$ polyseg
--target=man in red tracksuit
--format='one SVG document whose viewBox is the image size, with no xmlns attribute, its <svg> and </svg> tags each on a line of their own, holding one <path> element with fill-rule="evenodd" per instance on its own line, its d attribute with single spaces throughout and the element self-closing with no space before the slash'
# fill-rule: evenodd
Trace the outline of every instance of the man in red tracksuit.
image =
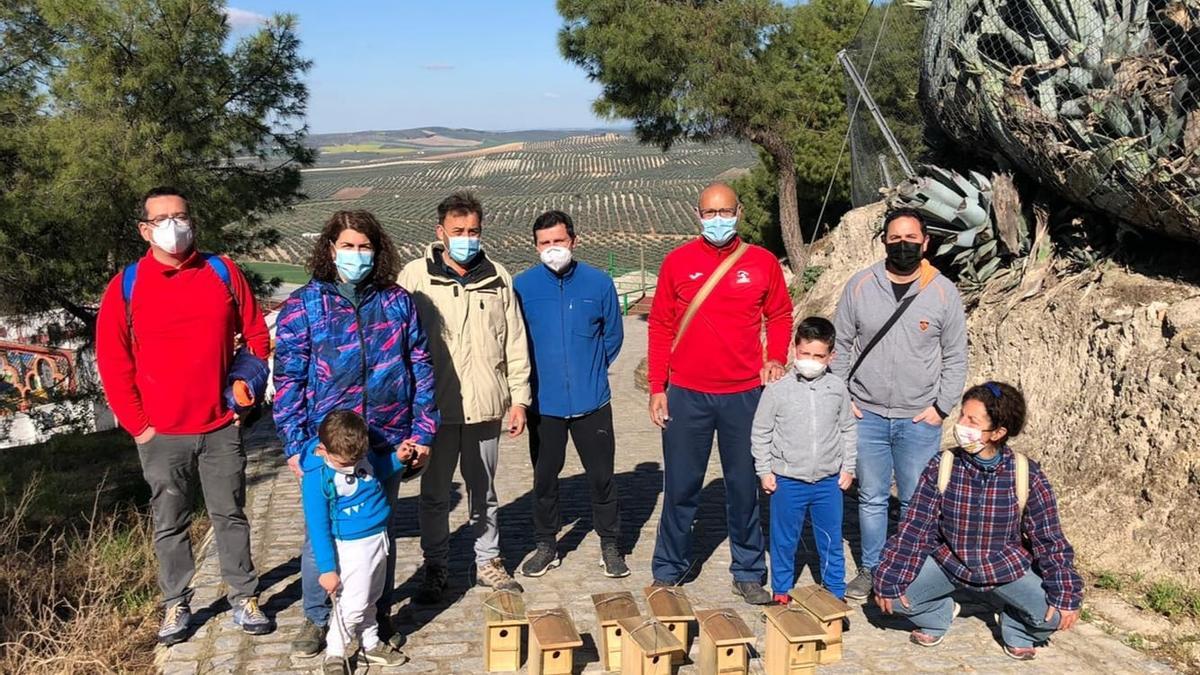
<svg viewBox="0 0 1200 675">
<path fill-rule="evenodd" d="M 234 613 L 234 622 L 252 635 L 270 632 L 271 624 L 257 605 L 257 575 L 251 559 L 250 530 L 244 511 L 246 459 L 238 423 L 223 397 L 235 351 L 235 336 L 240 333 L 245 347 L 260 358 L 268 357 L 269 336 L 262 313 L 244 276 L 230 260 L 197 252 L 193 244 L 194 232 L 186 198 L 174 188 L 156 188 L 146 195 L 138 227 L 150 250 L 136 265 L 115 276 L 105 292 L 98 315 L 96 350 L 99 373 L 109 402 L 120 425 L 135 438 L 145 479 L 150 486 L 155 544 L 165 615 L 157 637 L 166 645 L 187 639 L 194 561 L 189 538 L 192 508 L 190 483 L 198 472 L 218 549 L 222 575 Z"/>
<path fill-rule="evenodd" d="M 663 430 L 664 472 L 664 501 L 652 566 L 654 586 L 679 585 L 687 575 L 692 523 L 699 503 L 715 430 L 723 473 L 734 592 L 752 604 L 767 604 L 772 597 L 762 588 L 766 578 L 764 539 L 759 521 L 758 486 L 750 444 L 751 425 L 763 385 L 782 376 L 788 355 L 792 307 L 780 264 L 768 250 L 739 241 L 735 228 L 742 211 L 735 191 L 719 182 L 702 191 L 697 212 L 702 228 L 702 237 L 671 252 L 663 261 L 649 318 L 648 372 L 651 420 Z M 689 305 L 726 259 L 738 256 L 703 301 L 684 330 L 680 331 Z M 767 337 L 765 359 L 761 335 L 765 320 Z"/>
</svg>

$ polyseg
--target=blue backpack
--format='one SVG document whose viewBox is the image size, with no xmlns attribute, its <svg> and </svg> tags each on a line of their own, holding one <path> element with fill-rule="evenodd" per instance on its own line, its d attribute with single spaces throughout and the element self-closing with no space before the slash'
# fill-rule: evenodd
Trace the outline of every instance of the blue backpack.
<svg viewBox="0 0 1200 675">
<path fill-rule="evenodd" d="M 141 261 L 140 259 L 124 267 L 122 274 L 122 294 L 125 307 L 126 317 L 131 339 L 133 335 L 133 327 L 131 302 L 139 265 Z M 234 305 L 236 315 L 240 318 L 240 309 L 237 298 L 232 288 L 231 274 L 224 260 L 217 254 L 200 252 L 201 257 L 223 283 L 229 293 Z"/>
</svg>

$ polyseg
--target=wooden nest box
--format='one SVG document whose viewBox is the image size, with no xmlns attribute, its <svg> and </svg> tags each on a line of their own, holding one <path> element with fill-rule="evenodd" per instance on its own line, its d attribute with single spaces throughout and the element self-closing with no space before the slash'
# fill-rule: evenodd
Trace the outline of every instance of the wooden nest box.
<svg viewBox="0 0 1200 675">
<path fill-rule="evenodd" d="M 591 595 L 593 600 L 601 633 L 599 649 L 604 671 L 616 671 L 621 669 L 621 653 L 623 629 L 618 625 L 618 621 L 623 618 L 640 617 L 640 613 L 632 594 L 627 592 L 602 593 Z"/>
<path fill-rule="evenodd" d="M 777 605 L 766 608 L 766 647 L 764 657 L 766 675 L 815 675 L 818 660 L 818 651 L 825 637 L 824 627 L 804 610 L 788 606 Z"/>
<path fill-rule="evenodd" d="M 644 588 L 650 615 L 662 622 L 682 646 L 682 650 L 671 657 L 676 665 L 683 661 L 690 644 L 690 623 L 696 619 L 689 599 L 682 588 L 671 586 L 656 587 L 650 586 Z"/>
<path fill-rule="evenodd" d="M 673 656 L 678 653 L 682 653 L 683 647 L 663 623 L 653 618 L 627 617 L 618 620 L 618 626 L 623 630 L 622 642 L 621 671 L 622 675 L 673 675 L 675 671 Z"/>
<path fill-rule="evenodd" d="M 700 640 L 698 665 L 701 675 L 749 675 L 749 647 L 755 640 L 753 633 L 741 618 L 733 610 L 723 609 L 697 611 L 696 615 L 699 625 Z"/>
<path fill-rule="evenodd" d="M 842 647 L 843 643 L 842 637 L 844 620 L 851 612 L 850 606 L 834 596 L 822 586 L 812 585 L 794 588 L 790 593 L 791 599 L 818 621 L 825 631 L 825 638 L 819 651 L 819 664 L 826 665 L 836 662 L 842 658 L 843 651 Z"/>
<path fill-rule="evenodd" d="M 485 625 L 484 632 L 484 657 L 485 667 L 488 672 L 503 671 L 518 671 L 521 665 L 521 629 L 527 623 L 523 595 L 507 591 L 497 591 L 486 597 L 483 604 Z"/>
<path fill-rule="evenodd" d="M 572 620 L 565 610 L 558 608 L 545 610 L 537 610 L 528 612 L 527 616 L 529 624 L 529 646 L 528 671 L 529 675 L 570 675 L 573 671 L 573 651 L 583 644 Z"/>
</svg>

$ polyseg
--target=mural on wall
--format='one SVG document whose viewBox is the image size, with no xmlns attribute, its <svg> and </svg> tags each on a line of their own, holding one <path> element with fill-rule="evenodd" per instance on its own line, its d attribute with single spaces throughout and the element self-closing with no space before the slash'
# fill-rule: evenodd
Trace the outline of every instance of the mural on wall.
<svg viewBox="0 0 1200 675">
<path fill-rule="evenodd" d="M 0 340 L 0 414 L 29 410 L 33 406 L 58 398 L 75 394 L 77 387 L 75 351 Z"/>
</svg>

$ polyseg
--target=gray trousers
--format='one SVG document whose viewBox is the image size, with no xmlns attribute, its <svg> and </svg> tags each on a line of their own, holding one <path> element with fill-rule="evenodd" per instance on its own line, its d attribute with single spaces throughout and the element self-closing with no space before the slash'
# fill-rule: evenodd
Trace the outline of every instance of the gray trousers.
<svg viewBox="0 0 1200 675">
<path fill-rule="evenodd" d="M 475 538 L 475 560 L 479 565 L 499 556 L 498 501 L 495 484 L 501 423 L 497 421 L 472 424 L 443 424 L 437 432 L 427 468 L 421 479 L 421 492 L 419 502 L 419 520 L 422 551 L 427 564 L 446 566 L 448 562 L 450 537 L 448 511 L 451 483 L 456 464 L 461 460 L 461 475 L 466 487 L 470 525 Z"/>
<path fill-rule="evenodd" d="M 258 580 L 251 558 L 250 529 L 244 510 L 246 456 L 242 445 L 240 428 L 232 425 L 206 434 L 190 435 L 159 434 L 138 448 L 144 478 L 150 487 L 155 550 L 159 565 L 159 581 L 164 607 L 190 603 L 195 566 L 189 534 L 193 516 L 191 488 L 197 473 L 216 541 L 222 577 L 228 588 L 228 599 L 235 607 L 241 600 L 256 596 Z"/>
</svg>

